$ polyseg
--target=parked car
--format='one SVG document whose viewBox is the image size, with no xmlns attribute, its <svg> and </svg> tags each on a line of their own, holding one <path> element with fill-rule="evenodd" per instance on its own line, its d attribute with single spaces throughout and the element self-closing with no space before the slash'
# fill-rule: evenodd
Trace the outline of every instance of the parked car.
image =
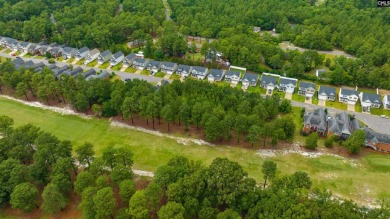
<svg viewBox="0 0 390 219">
<path fill-rule="evenodd" d="M 16 54 L 14 53 L 12 53 L 11 56 L 16 56 Z"/>
<path fill-rule="evenodd" d="M 388 119 L 388 116 L 384 115 L 379 116 L 382 118 L 384 118 Z"/>
</svg>

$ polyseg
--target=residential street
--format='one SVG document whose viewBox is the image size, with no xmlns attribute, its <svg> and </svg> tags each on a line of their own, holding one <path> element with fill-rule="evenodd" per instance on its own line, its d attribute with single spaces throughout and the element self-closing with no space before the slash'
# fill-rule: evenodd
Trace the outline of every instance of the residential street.
<svg viewBox="0 0 390 219">
<path fill-rule="evenodd" d="M 353 114 L 357 118 L 369 126 L 369 127 L 378 132 L 390 135 L 390 119 L 382 118 L 376 115 L 366 114 L 361 113 L 357 112 L 352 112 L 348 111 L 347 114 Z M 162 79 L 157 77 L 138 74 L 133 73 L 129 73 L 118 71 L 114 71 L 110 70 L 109 72 L 115 72 L 119 76 L 120 76 L 122 80 L 139 78 L 137 79 L 145 80 L 151 83 L 159 83 Z M 293 106 L 302 107 L 312 109 L 314 109 L 322 106 L 310 104 L 295 101 L 291 101 Z M 42 59 L 29 58 L 21 57 L 25 60 L 30 60 L 36 63 L 42 62 L 48 64 L 48 60 Z M 335 108 L 327 107 L 329 112 L 334 113 L 338 113 L 344 111 Z M 0 52 L 0 56 L 11 58 L 16 58 L 8 54 Z M 56 65 L 61 67 L 62 66 L 70 64 L 68 63 L 60 62 L 56 62 Z M 87 66 L 83 65 L 79 66 L 85 70 L 91 69 L 92 68 Z M 94 67 L 97 72 L 101 71 L 102 69 Z M 170 82 L 173 80 L 165 79 Z"/>
</svg>

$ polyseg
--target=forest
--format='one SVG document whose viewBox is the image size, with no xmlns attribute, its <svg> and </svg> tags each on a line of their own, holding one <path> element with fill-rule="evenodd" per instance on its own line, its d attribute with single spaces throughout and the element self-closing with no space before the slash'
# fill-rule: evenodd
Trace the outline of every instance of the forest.
<svg viewBox="0 0 390 219">
<path fill-rule="evenodd" d="M 260 94 L 252 93 L 244 93 L 241 89 L 219 86 L 206 82 L 191 80 L 181 82 L 177 80 L 170 84 L 163 85 L 157 89 L 153 85 L 141 80 L 124 81 L 92 80 L 87 81 L 82 77 L 71 77 L 65 76 L 56 81 L 51 70 L 47 68 L 41 73 L 35 73 L 30 69 L 21 68 L 15 71 L 12 61 L 8 61 L 0 64 L 0 90 L 11 89 L 17 97 L 29 99 L 33 97 L 48 104 L 68 103 L 74 108 L 82 112 L 92 111 L 96 116 L 113 117 L 120 115 L 123 119 L 133 121 L 133 117 L 142 117 L 154 129 L 157 122 L 165 121 L 169 132 L 171 124 L 175 123 L 187 130 L 192 125 L 203 129 L 208 141 L 229 140 L 235 135 L 239 143 L 241 137 L 249 141 L 254 145 L 265 145 L 269 139 L 274 146 L 281 140 L 287 140 L 292 138 L 296 127 L 289 115 L 279 117 L 278 115 L 291 113 L 291 104 L 289 100 L 283 100 L 277 95 L 263 99 Z"/>
<path fill-rule="evenodd" d="M 163 219 L 180 218 L 347 218 L 389 218 L 390 210 L 384 205 L 376 210 L 358 206 L 351 201 L 334 198 L 329 191 L 313 188 L 310 176 L 305 172 L 299 171 L 289 175 L 279 175 L 276 164 L 270 160 L 264 161 L 262 168 L 263 182 L 256 183 L 254 179 L 250 178 L 240 165 L 225 158 L 216 158 L 208 165 L 182 157 L 174 157 L 167 163 L 157 169 L 153 178 L 145 179 L 134 174 L 131 168 L 134 161 L 133 153 L 124 146 L 106 146 L 99 157 L 95 153 L 93 144 L 86 142 L 81 145 L 72 145 L 70 141 L 62 140 L 30 124 L 14 127 L 12 117 L 0 116 L 0 182 L 0 208 L 11 207 L 28 213 L 40 208 L 45 213 L 55 215 L 67 207 L 75 196 L 82 197 L 78 205 L 84 218 L 117 218 L 121 219 L 132 218 L 159 218 Z M 143 180 L 143 186 L 139 186 L 139 180 Z"/>
</svg>

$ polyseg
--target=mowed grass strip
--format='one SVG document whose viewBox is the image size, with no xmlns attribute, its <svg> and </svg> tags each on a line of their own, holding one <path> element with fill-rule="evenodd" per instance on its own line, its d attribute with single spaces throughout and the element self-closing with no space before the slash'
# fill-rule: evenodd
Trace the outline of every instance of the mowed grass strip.
<svg viewBox="0 0 390 219">
<path fill-rule="evenodd" d="M 32 107 L 0 97 L 0 115 L 6 115 L 15 119 L 15 126 L 30 123 L 39 127 L 43 130 L 52 133 L 61 139 L 70 139 L 75 147 L 85 142 L 92 142 L 95 146 L 95 151 L 100 154 L 103 147 L 109 145 L 122 145 L 130 147 L 134 153 L 135 162 L 134 168 L 145 170 L 154 171 L 160 166 L 176 155 L 181 155 L 194 160 L 199 160 L 207 164 L 217 157 L 226 157 L 241 164 L 246 171 L 260 183 L 262 182 L 261 165 L 265 158 L 259 155 L 257 151 L 234 147 L 220 146 L 216 147 L 192 144 L 185 145 L 179 144 L 176 140 L 129 129 L 110 126 L 108 119 L 86 119 L 76 116 L 64 115 L 46 110 Z M 371 201 L 384 193 L 390 199 L 390 188 L 386 182 L 390 182 L 390 159 L 387 155 L 373 154 L 367 155 L 360 159 L 347 159 L 330 155 L 309 158 L 298 154 L 287 154 L 269 157 L 278 164 L 278 175 L 289 174 L 299 170 L 308 172 L 313 180 L 314 186 L 329 189 L 335 194 L 358 201 Z M 294 113 L 299 114 L 298 109 L 294 109 Z"/>
</svg>

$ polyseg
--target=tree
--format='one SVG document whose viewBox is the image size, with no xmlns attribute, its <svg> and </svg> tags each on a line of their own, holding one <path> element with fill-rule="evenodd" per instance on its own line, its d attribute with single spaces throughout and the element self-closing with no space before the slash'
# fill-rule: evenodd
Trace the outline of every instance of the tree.
<svg viewBox="0 0 390 219">
<path fill-rule="evenodd" d="M 92 186 L 95 184 L 95 179 L 93 175 L 87 171 L 83 171 L 77 175 L 76 181 L 74 183 L 74 189 L 77 193 L 82 194 L 85 188 Z"/>
<path fill-rule="evenodd" d="M 14 124 L 14 120 L 11 118 L 7 116 L 1 115 L 0 118 L 0 133 L 5 137 L 9 137 L 12 131 L 12 125 Z"/>
<path fill-rule="evenodd" d="M 190 52 L 192 53 L 193 61 L 194 63 L 194 56 L 197 50 L 197 47 L 195 43 L 193 41 L 190 46 Z"/>
<path fill-rule="evenodd" d="M 89 219 L 95 219 L 96 213 L 96 207 L 95 207 L 93 199 L 97 191 L 96 187 L 86 187 L 82 193 L 82 200 L 79 206 L 81 208 L 84 218 Z"/>
<path fill-rule="evenodd" d="M 93 201 L 96 211 L 96 217 L 99 218 L 104 218 L 113 217 L 113 214 L 117 204 L 116 200 L 114 196 L 114 192 L 113 192 L 111 187 L 106 187 L 97 191 L 96 195 L 93 197 Z"/>
<path fill-rule="evenodd" d="M 162 197 L 163 197 L 164 193 L 160 185 L 159 185 L 155 182 L 153 182 L 148 185 L 148 186 L 144 191 L 145 195 L 147 199 L 147 205 L 149 210 L 153 211 L 157 211 L 160 205 Z"/>
<path fill-rule="evenodd" d="M 235 211 L 231 209 L 227 209 L 223 212 L 221 212 L 217 214 L 217 219 L 239 219 L 241 218 L 240 214 Z"/>
<path fill-rule="evenodd" d="M 98 104 L 93 104 L 92 106 L 92 110 L 95 114 L 96 116 L 101 117 L 102 115 L 102 106 Z"/>
<path fill-rule="evenodd" d="M 332 136 L 333 137 L 328 137 L 325 141 L 325 147 L 330 148 L 332 148 L 334 143 L 334 137 Z"/>
<path fill-rule="evenodd" d="M 111 172 L 110 177 L 115 184 L 118 185 L 121 181 L 129 179 L 132 179 L 133 174 L 130 168 L 125 166 L 122 164 L 118 164 L 113 168 Z"/>
<path fill-rule="evenodd" d="M 56 184 L 51 183 L 46 186 L 45 187 L 43 191 L 42 196 L 43 201 L 41 207 L 44 211 L 50 214 L 55 214 L 59 212 L 57 211 L 63 210 L 67 204 L 68 201 L 59 190 Z"/>
<path fill-rule="evenodd" d="M 174 202 L 168 202 L 167 204 L 160 209 L 158 213 L 158 217 L 161 219 L 173 219 L 171 218 L 178 219 L 184 219 L 184 214 L 185 210 L 183 206 L 181 204 Z"/>
<path fill-rule="evenodd" d="M 133 218 L 140 219 L 145 219 L 149 218 L 149 211 L 146 207 L 146 202 L 147 200 L 143 190 L 139 190 L 135 192 L 135 193 L 131 198 L 129 203 L 129 207 L 128 211 L 129 215 Z"/>
<path fill-rule="evenodd" d="M 263 163 L 262 168 L 262 172 L 264 176 L 264 185 L 263 187 L 265 188 L 268 179 L 273 179 L 275 176 L 277 167 L 275 163 L 273 161 L 269 160 L 265 160 Z"/>
<path fill-rule="evenodd" d="M 10 204 L 11 204 L 13 208 L 17 208 L 22 210 L 26 212 L 30 212 L 34 207 L 38 208 L 38 204 L 37 206 L 36 201 L 37 198 L 39 193 L 36 187 L 30 183 L 26 182 L 18 185 L 15 187 L 11 195 L 11 197 Z"/>
<path fill-rule="evenodd" d="M 16 89 L 15 91 L 17 96 L 19 97 L 24 96 L 26 97 L 26 100 L 28 100 L 27 92 L 28 88 L 28 85 L 26 83 L 22 82 L 21 82 L 17 84 Z"/>
<path fill-rule="evenodd" d="M 133 125 L 134 123 L 134 119 L 133 121 L 134 116 L 132 115 L 137 112 L 138 108 L 137 107 L 136 102 L 133 97 L 126 97 L 123 102 L 121 110 L 124 119 L 132 118 L 131 119 Z"/>
<path fill-rule="evenodd" d="M 122 181 L 119 183 L 119 194 L 121 198 L 122 202 L 129 204 L 130 199 L 134 194 L 136 191 L 135 185 L 134 181 L 130 180 L 131 179 L 127 179 Z"/>
<path fill-rule="evenodd" d="M 163 119 L 167 122 L 168 126 L 168 132 L 170 132 L 170 128 L 169 124 L 174 121 L 174 117 L 175 117 L 174 113 L 170 104 L 166 105 L 162 108 L 161 113 Z"/>
<path fill-rule="evenodd" d="M 77 157 L 80 163 L 84 165 L 87 164 L 88 166 L 86 167 L 89 167 L 90 166 L 92 161 L 93 161 L 93 157 L 95 153 L 94 154 L 93 146 L 91 143 L 87 143 L 87 142 L 82 145 L 78 147 L 77 147 L 75 151 L 76 151 Z"/>
<path fill-rule="evenodd" d="M 254 144 L 258 142 L 259 135 L 261 131 L 261 128 L 260 127 L 256 125 L 252 125 L 249 130 L 248 132 L 247 139 L 252 145 L 253 148 Z"/>
<path fill-rule="evenodd" d="M 318 145 L 317 144 L 318 139 L 319 137 L 317 133 L 315 132 L 311 133 L 306 139 L 305 143 L 305 147 L 311 149 L 316 149 Z"/>
<path fill-rule="evenodd" d="M 353 154 L 358 154 L 361 150 L 362 148 L 365 144 L 365 134 L 364 130 L 355 130 L 347 140 L 345 143 L 345 145 L 349 152 Z"/>
</svg>

